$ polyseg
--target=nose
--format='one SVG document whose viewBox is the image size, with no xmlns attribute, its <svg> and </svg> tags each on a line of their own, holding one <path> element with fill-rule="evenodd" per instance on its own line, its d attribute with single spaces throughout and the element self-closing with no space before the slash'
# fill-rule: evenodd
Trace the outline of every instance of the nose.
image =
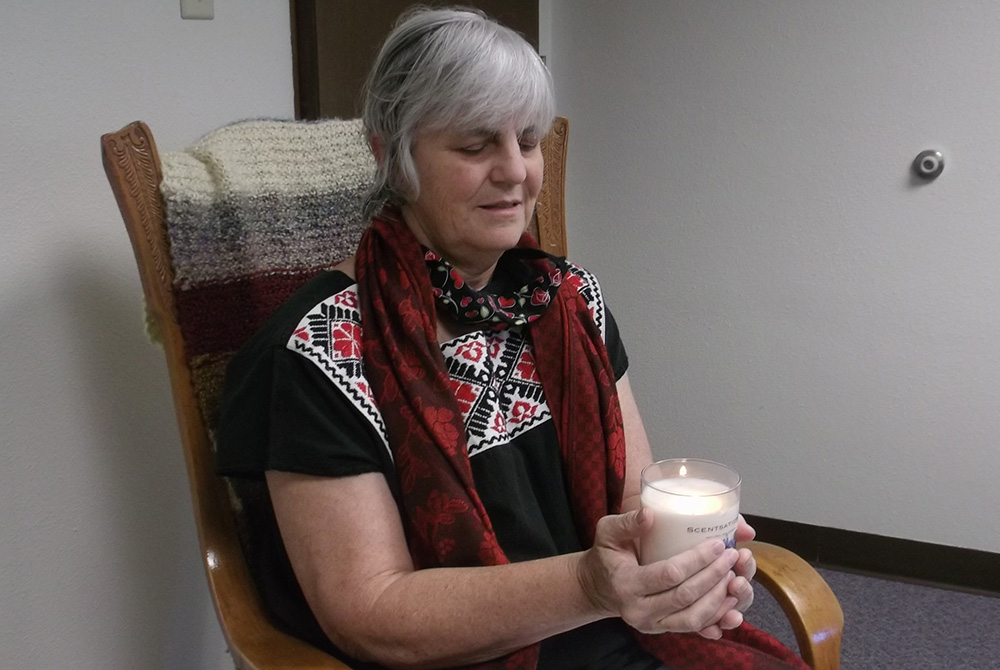
<svg viewBox="0 0 1000 670">
<path fill-rule="evenodd" d="M 519 139 L 515 133 L 506 133 L 498 144 L 495 154 L 495 161 L 491 174 L 491 178 L 495 183 L 519 184 L 525 181 L 527 177 L 527 160 L 522 152 Z"/>
</svg>

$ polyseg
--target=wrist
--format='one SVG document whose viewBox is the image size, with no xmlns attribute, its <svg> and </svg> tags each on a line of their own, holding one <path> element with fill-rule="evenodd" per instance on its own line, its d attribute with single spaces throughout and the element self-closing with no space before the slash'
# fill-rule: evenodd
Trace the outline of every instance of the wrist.
<svg viewBox="0 0 1000 670">
<path fill-rule="evenodd" d="M 573 562 L 576 581 L 579 590 L 581 602 L 587 613 L 598 618 L 604 618 L 617 615 L 608 598 L 602 592 L 598 585 L 600 580 L 597 573 L 601 570 L 600 562 L 596 554 L 596 548 L 592 548 L 573 555 Z"/>
</svg>

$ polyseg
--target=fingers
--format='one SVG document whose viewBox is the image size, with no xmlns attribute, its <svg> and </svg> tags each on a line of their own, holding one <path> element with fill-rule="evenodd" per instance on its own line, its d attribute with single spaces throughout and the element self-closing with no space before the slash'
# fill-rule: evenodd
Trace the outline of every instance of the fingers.
<svg viewBox="0 0 1000 670">
<path fill-rule="evenodd" d="M 705 584 L 705 591 L 725 575 L 739 557 L 735 550 L 727 551 L 725 545 L 719 540 L 702 543 L 690 550 L 666 560 L 650 564 L 642 576 L 643 581 L 642 588 L 644 594 L 653 594 L 670 590 L 691 579 L 713 565 L 714 562 L 722 560 L 716 567 L 716 571 L 722 570 L 712 580 L 713 572 L 701 575 L 700 583 Z"/>
<path fill-rule="evenodd" d="M 744 620 L 743 613 L 735 609 L 730 609 L 720 620 L 718 626 L 724 630 L 732 630 L 741 626 Z"/>
<path fill-rule="evenodd" d="M 743 542 L 752 540 L 756 537 L 756 532 L 754 528 L 747 524 L 742 514 L 739 514 L 738 519 L 737 528 L 735 534 L 735 538 L 737 542 Z"/>
<path fill-rule="evenodd" d="M 622 515 L 612 515 L 599 520 L 594 546 L 581 556 L 578 575 L 583 591 L 598 610 L 619 616 L 639 631 L 649 633 L 697 631 L 708 637 L 721 637 L 722 630 L 738 626 L 743 621 L 739 607 L 748 607 L 753 598 L 745 572 L 752 574 L 755 568 L 751 553 L 726 548 L 721 540 L 704 542 L 693 549 L 666 560 L 643 566 L 638 564 L 635 551 L 635 540 L 645 532 L 652 521 L 648 510 L 638 510 Z"/>
<path fill-rule="evenodd" d="M 734 572 L 739 576 L 745 577 L 748 580 L 752 580 L 756 572 L 756 563 L 752 551 L 748 549 L 743 548 L 739 550 L 739 557 L 734 567 Z"/>
<path fill-rule="evenodd" d="M 644 567 L 643 580 L 647 595 L 627 604 L 621 615 L 630 625 L 646 633 L 700 631 L 715 623 L 739 601 L 728 594 L 728 585 L 734 577 L 731 569 L 739 555 L 733 549 L 721 549 L 710 541 L 670 559 Z"/>
<path fill-rule="evenodd" d="M 756 572 L 756 563 L 751 551 L 747 549 L 740 549 L 738 558 L 733 569 L 736 577 L 729 585 L 728 593 L 739 601 L 734 609 L 744 613 L 752 605 L 754 598 L 754 592 L 751 582 Z"/>
<path fill-rule="evenodd" d="M 749 581 L 730 572 L 727 588 L 728 595 L 717 613 L 717 623 L 699 631 L 700 635 L 709 639 L 719 639 L 723 631 L 738 628 L 744 621 L 743 612 L 747 610 L 753 601 L 753 588 Z"/>
<path fill-rule="evenodd" d="M 689 631 L 703 631 L 709 635 L 716 637 L 721 636 L 721 621 L 733 608 L 737 602 L 736 598 L 728 595 L 728 585 L 733 578 L 732 571 L 728 572 L 704 595 L 690 605 L 670 616 L 664 618 L 660 622 L 664 629 L 678 632 Z M 704 572 L 711 572 L 710 568 Z"/>
<path fill-rule="evenodd" d="M 728 630 L 732 630 L 743 625 L 743 613 L 730 607 L 719 617 L 719 622 L 698 630 L 698 634 L 711 640 L 717 640 L 722 637 L 722 632 Z M 725 605 L 735 601 L 733 598 L 727 598 Z"/>
<path fill-rule="evenodd" d="M 752 584 L 744 578 L 737 576 L 729 583 L 727 591 L 728 595 L 734 598 L 736 602 L 733 609 L 743 612 L 747 611 L 752 604 L 754 599 L 754 592 Z"/>
<path fill-rule="evenodd" d="M 717 622 L 698 631 L 699 635 L 711 639 L 720 639 L 724 630 L 732 630 L 741 626 L 744 620 L 743 614 L 753 601 L 753 588 L 746 579 L 731 574 L 727 587 L 728 596 L 724 601 L 715 618 Z"/>
<path fill-rule="evenodd" d="M 726 584 L 727 595 L 709 621 L 711 625 L 699 630 L 699 634 L 710 639 L 718 639 L 722 634 L 723 630 L 728 629 L 723 624 L 727 622 L 727 618 L 738 602 L 737 598 L 728 594 L 729 586 L 736 577 L 730 570 L 725 580 Z"/>
<path fill-rule="evenodd" d="M 732 630 L 741 626 L 744 620 L 743 612 L 747 611 L 752 604 L 754 599 L 753 585 L 749 582 L 756 570 L 756 565 L 751 552 L 742 548 L 727 584 L 727 597 L 717 613 L 717 622 L 698 631 L 701 636 L 710 639 L 720 639 L 724 630 Z"/>
</svg>

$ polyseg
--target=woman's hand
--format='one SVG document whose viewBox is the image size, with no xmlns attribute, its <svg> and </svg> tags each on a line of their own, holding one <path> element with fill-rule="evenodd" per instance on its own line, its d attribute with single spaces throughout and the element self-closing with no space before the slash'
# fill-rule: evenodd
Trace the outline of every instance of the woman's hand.
<svg viewBox="0 0 1000 670">
<path fill-rule="evenodd" d="M 700 631 L 703 635 L 714 639 L 721 635 L 722 630 L 730 630 L 739 627 L 743 622 L 743 613 L 752 605 L 754 598 L 754 592 L 751 582 L 756 571 L 756 564 L 751 551 L 742 547 L 738 552 L 738 558 L 733 567 L 735 577 L 728 583 L 728 594 L 737 600 L 736 606 L 721 616 L 718 625 L 718 631 L 713 628 L 706 631 Z M 755 530 L 747 524 L 743 516 L 739 515 L 735 538 L 737 542 L 745 542 L 755 538 Z"/>
<path fill-rule="evenodd" d="M 728 594 L 737 600 L 737 605 L 721 615 L 717 627 L 711 627 L 699 632 L 704 636 L 715 639 L 721 636 L 723 630 L 737 629 L 744 621 L 743 613 L 747 611 L 752 604 L 754 599 L 753 587 L 751 582 L 756 571 L 756 564 L 752 553 L 749 549 L 741 548 L 738 552 L 738 558 L 733 568 L 735 577 L 728 583 Z M 747 524 L 743 516 L 739 515 L 735 538 L 738 543 L 752 540 L 755 536 L 755 530 Z"/>
<path fill-rule="evenodd" d="M 652 515 L 646 510 L 637 510 L 626 514 L 606 516 L 598 522 L 594 546 L 582 556 L 578 578 L 585 593 L 597 609 L 621 618 L 641 632 L 651 633 L 696 631 L 709 638 L 721 637 L 722 627 L 741 615 L 736 609 L 740 597 L 730 593 L 730 584 L 737 578 L 734 569 L 741 556 L 735 549 L 726 549 L 720 540 L 707 541 L 688 551 L 666 560 L 644 566 L 639 565 L 635 550 L 636 539 L 652 524 Z"/>
</svg>

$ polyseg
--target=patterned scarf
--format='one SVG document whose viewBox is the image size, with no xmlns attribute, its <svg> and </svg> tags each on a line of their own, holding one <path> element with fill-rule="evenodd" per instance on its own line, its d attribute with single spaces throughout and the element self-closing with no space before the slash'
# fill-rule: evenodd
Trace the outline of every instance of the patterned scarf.
<svg viewBox="0 0 1000 670">
<path fill-rule="evenodd" d="M 417 568 L 508 564 L 474 484 L 467 448 L 463 415 L 454 396 L 436 332 L 437 303 L 423 249 L 403 222 L 385 211 L 364 234 L 358 248 L 356 263 L 363 328 L 364 368 L 386 425 L 402 496 L 401 513 L 411 555 Z M 529 328 L 537 370 L 551 410 L 561 452 L 575 524 L 584 546 L 591 546 L 598 518 L 620 510 L 625 470 L 624 432 L 613 372 L 599 331 L 585 302 L 558 264 L 531 253 L 524 266 L 536 270 L 529 296 L 539 287 L 550 297 L 544 309 L 523 314 Z M 796 656 L 767 635 L 745 625 L 727 637 L 743 636 L 747 639 L 712 642 L 695 635 L 639 636 L 641 645 L 668 664 L 680 668 L 740 667 L 749 670 L 788 669 L 776 656 L 797 668 L 808 669 Z M 538 662 L 538 643 L 503 657 L 474 666 L 478 670 L 533 670 Z M 494 322 L 497 310 L 492 308 L 485 321 L 488 327 L 519 319 L 518 309 Z M 537 249 L 535 241 L 525 233 L 518 248 Z M 459 303 L 470 295 L 453 296 Z"/>
<path fill-rule="evenodd" d="M 451 265 L 433 251 L 425 250 L 424 255 L 437 308 L 458 323 L 480 325 L 498 330 L 526 325 L 539 319 L 551 302 L 567 273 L 567 264 L 563 261 L 551 258 L 539 249 L 522 247 L 510 250 L 503 255 L 497 265 L 497 273 L 503 276 L 510 289 L 505 295 L 486 289 L 480 291 L 471 287 Z"/>
</svg>

